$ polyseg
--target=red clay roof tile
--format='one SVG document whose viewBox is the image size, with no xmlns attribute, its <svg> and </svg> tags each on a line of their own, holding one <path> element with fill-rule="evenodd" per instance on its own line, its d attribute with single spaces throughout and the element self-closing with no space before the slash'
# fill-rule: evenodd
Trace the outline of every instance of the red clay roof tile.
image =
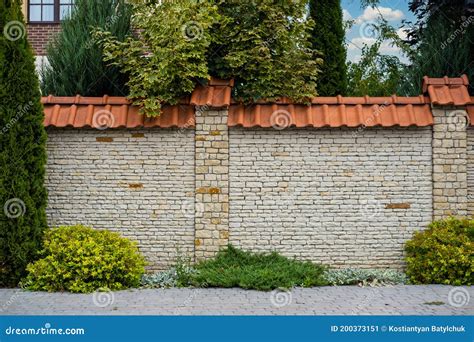
<svg viewBox="0 0 474 342">
<path fill-rule="evenodd" d="M 216 108 L 224 108 L 229 106 L 231 102 L 231 96 L 232 88 L 234 84 L 234 80 L 223 80 L 212 78 L 207 85 L 198 85 L 191 95 L 190 104 L 197 106 L 206 106 Z"/>
<path fill-rule="evenodd" d="M 183 128 L 194 127 L 194 107 L 187 105 L 163 106 L 162 112 L 161 116 L 153 118 L 146 118 L 138 112 L 137 106 L 131 106 L 125 98 L 109 98 L 104 100 L 104 98 L 60 97 L 47 97 L 42 99 L 45 114 L 44 125 L 47 127 L 69 127 L 80 128 L 87 127 L 103 129 L 104 128 L 127 128 L 150 127 L 178 127 Z"/>
<path fill-rule="evenodd" d="M 354 104 L 348 105 L 342 104 L 295 105 L 275 104 L 259 104 L 255 105 L 231 105 L 229 112 L 228 126 L 255 127 L 318 127 L 336 127 L 381 126 L 385 127 L 400 126 L 404 127 L 411 126 L 428 126 L 433 124 L 433 118 L 429 104 L 380 105 Z"/>
<path fill-rule="evenodd" d="M 196 88 L 189 98 L 184 99 L 176 106 L 164 106 L 162 116 L 154 118 L 146 118 L 138 113 L 138 108 L 131 105 L 130 101 L 123 97 L 80 97 L 56 97 L 50 96 L 42 98 L 45 109 L 45 126 L 66 127 L 121 127 L 131 128 L 142 127 L 194 127 L 194 106 L 207 106 L 211 108 L 219 108 L 230 107 L 228 126 L 259 127 L 279 127 L 279 123 L 297 127 L 334 127 L 381 126 L 385 127 L 398 126 L 428 126 L 434 124 L 430 104 L 445 105 L 467 106 L 467 110 L 474 126 L 474 97 L 469 97 L 467 90 L 468 80 L 465 75 L 459 78 L 433 78 L 425 77 L 423 81 L 423 95 L 415 97 L 401 97 L 394 95 L 387 97 L 341 97 L 316 97 L 310 100 L 310 105 L 293 104 L 287 97 L 273 102 L 261 100 L 252 105 L 244 105 L 231 100 L 231 93 L 234 82 L 212 78 L 207 85 L 201 85 Z"/>
<path fill-rule="evenodd" d="M 450 78 L 446 77 L 440 78 L 430 78 L 425 76 L 423 80 L 423 92 L 429 95 L 432 104 L 437 105 L 451 105 L 460 106 L 468 104 L 471 100 L 468 91 L 467 87 L 469 83 L 467 76 L 463 75 L 462 77 L 456 78 Z"/>
<path fill-rule="evenodd" d="M 471 101 L 469 106 L 468 104 L 466 108 L 470 121 L 470 125 L 473 126 L 474 126 L 474 97 L 471 97 Z"/>
<path fill-rule="evenodd" d="M 132 105 L 126 97 L 111 97 L 106 95 L 102 97 L 84 97 L 80 96 L 70 97 L 60 97 L 48 96 L 42 98 L 45 114 L 44 126 L 65 127 L 69 126 L 77 128 L 87 127 L 106 128 L 115 128 L 124 127 L 128 128 L 145 127 L 178 127 L 182 128 L 195 127 L 194 106 L 206 106 L 214 108 L 228 107 L 230 105 L 233 80 L 223 80 L 212 78 L 206 86 L 198 86 L 189 98 L 181 100 L 179 105 L 170 106 L 164 105 L 161 116 L 154 118 L 146 118 L 138 112 L 138 108 Z"/>
</svg>

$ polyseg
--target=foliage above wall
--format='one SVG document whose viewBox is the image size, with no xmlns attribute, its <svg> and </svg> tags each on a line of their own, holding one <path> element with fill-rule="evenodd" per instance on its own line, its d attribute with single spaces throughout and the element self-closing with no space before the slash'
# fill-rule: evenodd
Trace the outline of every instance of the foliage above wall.
<svg viewBox="0 0 474 342">
<path fill-rule="evenodd" d="M 309 3 L 310 14 L 315 23 L 310 40 L 311 40 L 313 47 L 321 52 L 321 57 L 324 61 L 321 67 L 317 89 L 320 96 L 330 96 L 345 95 L 346 91 L 346 49 L 344 41 L 345 35 L 343 20 L 343 14 L 340 0 L 310 0 Z"/>
<path fill-rule="evenodd" d="M 235 79 L 234 97 L 245 102 L 263 98 L 271 99 L 286 96 L 298 102 L 303 102 L 316 94 L 316 76 L 320 61 L 315 57 L 307 39 L 312 20 L 304 20 L 306 1 L 276 2 L 269 0 L 241 2 L 217 0 L 144 1 L 134 0 L 133 24 L 141 33 L 139 38 L 130 38 L 121 43 L 113 34 L 104 30 L 96 30 L 95 36 L 105 50 L 105 61 L 120 67 L 122 71 L 130 74 L 130 97 L 136 105 L 143 106 L 143 112 L 150 116 L 159 115 L 161 102 L 175 104 L 183 96 L 188 94 L 194 89 L 197 82 L 205 82 L 212 76 L 227 79 Z"/>
<path fill-rule="evenodd" d="M 393 29 L 389 27 L 385 21 L 381 20 L 379 24 L 373 24 L 370 29 L 378 36 L 375 43 L 370 46 L 364 45 L 361 52 L 361 59 L 357 62 L 353 62 L 349 61 L 347 65 L 348 85 L 348 93 L 352 96 L 386 96 L 394 94 L 405 95 L 397 92 L 400 84 L 406 76 L 403 70 L 406 66 L 401 63 L 398 57 L 394 56 L 381 54 L 379 49 L 386 39 L 390 39 L 396 35 Z"/>
<path fill-rule="evenodd" d="M 380 16 L 378 21 L 371 29 L 371 38 L 376 37 L 377 41 L 373 46 L 364 46 L 360 62 L 348 62 L 349 95 L 353 96 L 364 95 L 376 96 L 397 94 L 407 96 L 414 96 L 420 94 L 423 76 L 427 75 L 431 77 L 458 77 L 465 73 L 470 80 L 474 79 L 474 66 L 472 62 L 474 54 L 474 16 L 472 10 L 473 5 L 463 0 L 409 0 L 410 10 L 416 15 L 416 23 L 404 22 L 403 29 L 408 36 L 404 41 L 396 33 L 397 29 L 391 26 Z M 402 63 L 398 57 L 387 55 L 380 52 L 381 43 L 391 44 L 399 48 L 406 57 L 406 62 Z M 380 0 L 362 0 L 363 6 L 378 6 Z M 470 81 L 469 92 L 474 95 L 474 82 Z"/>
<path fill-rule="evenodd" d="M 61 32 L 47 48 L 48 60 L 48 65 L 43 68 L 41 89 L 44 95 L 71 96 L 78 94 L 85 96 L 101 96 L 105 94 L 110 95 L 125 96 L 128 92 L 126 84 L 128 78 L 125 74 L 120 72 L 117 67 L 107 65 L 102 59 L 102 51 L 94 42 L 91 33 L 91 27 L 100 27 L 111 32 L 119 42 L 131 34 L 131 6 L 127 4 L 125 0 L 77 0 L 74 10 L 70 18 L 61 23 Z"/>
</svg>

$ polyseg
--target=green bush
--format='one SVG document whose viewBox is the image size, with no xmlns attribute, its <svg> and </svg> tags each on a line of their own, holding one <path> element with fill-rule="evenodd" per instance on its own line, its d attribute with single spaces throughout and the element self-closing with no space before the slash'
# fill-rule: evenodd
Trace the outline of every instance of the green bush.
<svg viewBox="0 0 474 342">
<path fill-rule="evenodd" d="M 113 232 L 96 230 L 78 225 L 69 227 L 61 227 L 49 230 L 45 233 L 44 248 L 41 253 L 43 258 L 27 266 L 29 274 L 26 279 L 27 288 L 31 290 L 85 292 L 91 292 L 103 288 L 118 290 L 138 286 L 144 270 L 145 260 L 139 253 L 135 243 Z"/>
<path fill-rule="evenodd" d="M 425 283 L 431 283 L 455 285 L 472 285 L 474 282 L 474 261 L 473 257 L 474 253 L 474 219 L 467 219 L 449 218 L 444 220 L 436 221 L 430 224 L 427 230 L 415 233 L 413 239 L 407 242 L 406 249 L 407 274 L 412 282 L 416 284 Z"/>
<path fill-rule="evenodd" d="M 305 262 L 289 259 L 274 252 L 269 254 L 245 252 L 228 245 L 227 248 L 219 252 L 215 259 L 200 262 L 195 267 L 196 273 L 186 273 L 186 280 L 180 283 L 188 282 L 188 285 L 200 287 L 222 287 L 226 288 L 237 287 L 267 291 L 279 288 L 290 288 L 296 286 L 308 287 L 322 285 L 326 285 L 323 275 L 325 268 L 310 262 Z"/>
</svg>

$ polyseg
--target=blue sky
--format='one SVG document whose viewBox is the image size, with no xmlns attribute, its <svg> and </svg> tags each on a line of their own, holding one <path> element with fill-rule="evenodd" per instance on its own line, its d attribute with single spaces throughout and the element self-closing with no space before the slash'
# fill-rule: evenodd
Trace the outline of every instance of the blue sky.
<svg viewBox="0 0 474 342">
<path fill-rule="evenodd" d="M 360 0 L 341 0 L 345 20 L 351 19 L 355 20 L 355 24 L 346 34 L 346 40 L 348 51 L 348 55 L 347 59 L 351 61 L 358 61 L 360 57 L 360 48 L 365 44 L 371 45 L 376 40 L 373 36 L 373 32 L 370 28 L 370 23 L 377 20 L 377 16 L 381 13 L 388 22 L 397 29 L 401 26 L 403 19 L 412 21 L 416 20 L 408 8 L 408 0 L 381 0 L 377 9 L 367 8 L 361 8 Z M 381 48 L 381 52 L 385 54 L 395 55 L 400 57 L 403 62 L 405 59 L 397 48 L 391 46 L 387 41 Z M 403 37 L 404 33 L 403 30 L 398 30 L 399 35 Z"/>
</svg>

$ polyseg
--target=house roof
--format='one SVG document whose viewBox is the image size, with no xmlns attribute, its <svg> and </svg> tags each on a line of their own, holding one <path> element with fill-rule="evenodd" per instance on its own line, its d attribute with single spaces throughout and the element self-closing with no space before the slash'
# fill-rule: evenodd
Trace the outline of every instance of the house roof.
<svg viewBox="0 0 474 342">
<path fill-rule="evenodd" d="M 101 129 L 106 128 L 170 127 L 189 128 L 194 127 L 194 107 L 198 106 L 216 109 L 229 108 L 228 126 L 249 127 L 340 127 L 377 126 L 388 127 L 399 126 L 403 127 L 412 126 L 424 127 L 434 124 L 431 106 L 440 105 L 466 106 L 471 119 L 471 125 L 474 124 L 474 99 L 469 96 L 467 89 L 468 81 L 466 75 L 459 78 L 434 78 L 424 77 L 423 82 L 423 95 L 412 97 L 402 97 L 394 95 L 389 97 L 341 97 L 314 97 L 309 105 L 295 104 L 286 98 L 271 102 L 261 100 L 249 105 L 244 105 L 231 99 L 233 81 L 211 79 L 207 85 L 198 85 L 189 98 L 184 99 L 177 105 L 164 105 L 161 116 L 154 118 L 146 118 L 138 112 L 138 108 L 134 106 L 124 97 L 80 97 L 58 97 L 50 96 L 41 98 L 45 109 L 45 127 L 71 127 L 78 128 L 89 127 Z"/>
</svg>

